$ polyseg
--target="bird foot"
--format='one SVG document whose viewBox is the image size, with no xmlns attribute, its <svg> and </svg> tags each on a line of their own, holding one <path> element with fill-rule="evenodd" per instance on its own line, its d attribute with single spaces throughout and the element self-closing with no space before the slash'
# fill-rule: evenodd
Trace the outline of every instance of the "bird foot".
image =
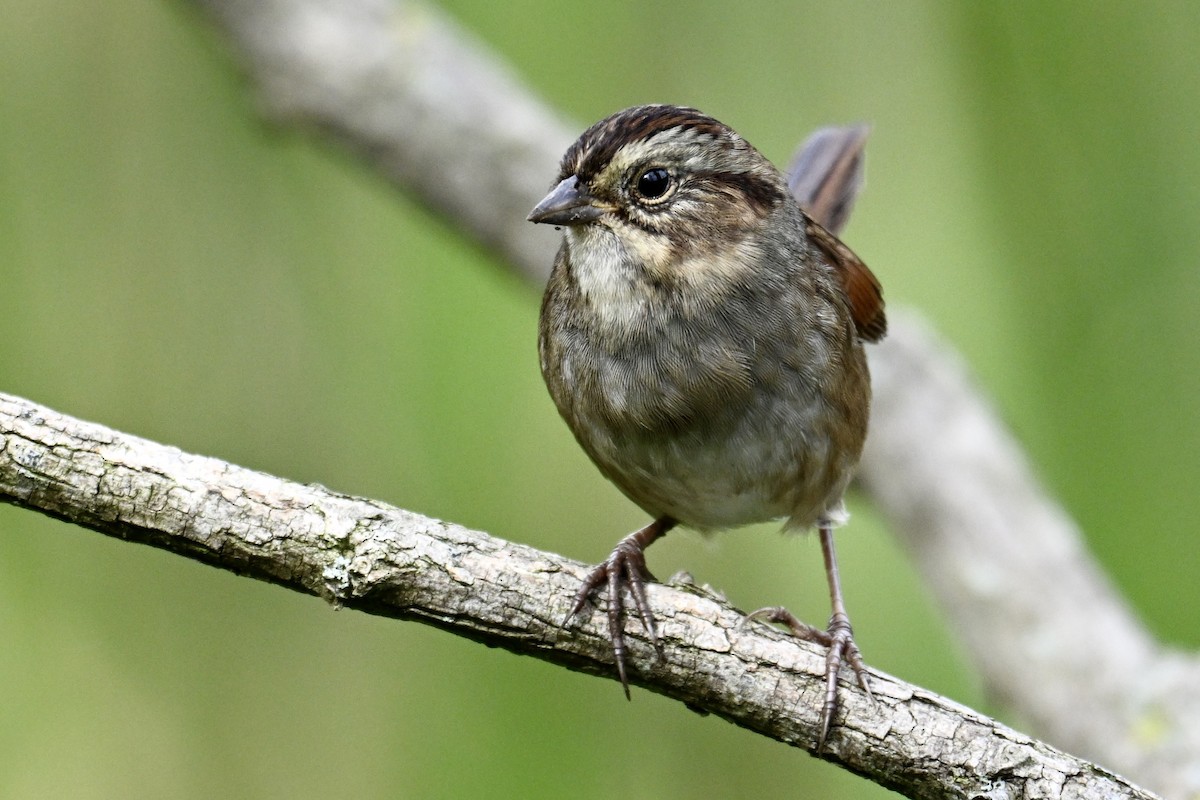
<svg viewBox="0 0 1200 800">
<path fill-rule="evenodd" d="M 768 607 L 753 612 L 746 617 L 746 621 L 759 620 L 771 623 L 783 623 L 796 637 L 827 647 L 825 678 L 826 682 L 826 692 L 820 718 L 820 729 L 817 742 L 817 752 L 823 749 L 832 721 L 837 709 L 837 677 L 843 663 L 848 663 L 853 670 L 860 688 L 873 700 L 861 652 L 854 640 L 852 629 L 847 616 L 840 612 L 834 613 L 826 630 L 816 628 L 801 621 L 784 607 Z"/>
<path fill-rule="evenodd" d="M 645 565 L 644 548 L 674 526 L 674 521 L 659 519 L 621 540 L 606 560 L 595 567 L 586 577 L 575 597 L 572 608 L 562 625 L 567 625 L 582 609 L 593 591 L 607 585 L 608 592 L 607 621 L 619 678 L 627 698 L 630 694 L 625 665 L 626 648 L 621 615 L 625 605 L 622 587 L 627 587 L 648 636 L 661 657 L 662 650 L 646 596 L 645 585 L 647 581 L 657 581 Z"/>
</svg>

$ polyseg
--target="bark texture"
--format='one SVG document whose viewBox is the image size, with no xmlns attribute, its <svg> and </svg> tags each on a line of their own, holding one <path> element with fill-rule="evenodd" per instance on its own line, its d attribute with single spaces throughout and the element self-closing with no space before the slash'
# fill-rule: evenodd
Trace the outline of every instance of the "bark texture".
<svg viewBox="0 0 1200 800">
<path fill-rule="evenodd" d="M 614 669 L 603 614 L 593 613 L 568 630 L 559 625 L 587 568 L 575 561 L 370 500 L 339 494 L 320 486 L 298 484 L 87 423 L 12 396 L 0 395 L 0 499 L 128 540 L 148 544 L 225 569 L 326 598 L 334 604 L 386 616 L 425 622 L 473 639 L 582 671 L 613 677 Z M 1122 779 L 932 693 L 873 671 L 874 704 L 849 680 L 841 685 L 842 706 L 821 756 L 913 798 L 1153 798 Z M 743 615 L 724 601 L 691 585 L 648 586 L 664 648 L 661 660 L 634 623 L 629 624 L 632 682 L 785 743 L 810 748 L 815 741 L 823 688 L 824 650 L 759 624 L 742 625 Z"/>
</svg>

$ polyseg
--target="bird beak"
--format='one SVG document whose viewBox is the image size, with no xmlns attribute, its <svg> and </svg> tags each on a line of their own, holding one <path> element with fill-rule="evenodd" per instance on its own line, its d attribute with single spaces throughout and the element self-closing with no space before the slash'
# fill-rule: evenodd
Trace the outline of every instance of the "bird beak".
<svg viewBox="0 0 1200 800">
<path fill-rule="evenodd" d="M 531 211 L 527 219 L 532 222 L 559 225 L 573 225 L 582 224 L 596 220 L 604 213 L 604 209 L 597 206 L 597 200 L 584 189 L 580 187 L 577 176 L 571 175 L 555 186 Z"/>
</svg>

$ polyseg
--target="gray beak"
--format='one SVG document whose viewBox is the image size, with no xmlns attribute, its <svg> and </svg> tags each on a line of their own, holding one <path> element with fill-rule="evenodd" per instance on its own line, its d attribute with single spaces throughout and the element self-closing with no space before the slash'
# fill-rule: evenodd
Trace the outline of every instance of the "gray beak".
<svg viewBox="0 0 1200 800">
<path fill-rule="evenodd" d="M 571 175 L 554 187 L 531 211 L 527 219 L 532 222 L 559 225 L 571 225 L 582 224 L 597 220 L 605 211 L 596 205 L 596 199 L 580 187 L 577 176 Z"/>
</svg>

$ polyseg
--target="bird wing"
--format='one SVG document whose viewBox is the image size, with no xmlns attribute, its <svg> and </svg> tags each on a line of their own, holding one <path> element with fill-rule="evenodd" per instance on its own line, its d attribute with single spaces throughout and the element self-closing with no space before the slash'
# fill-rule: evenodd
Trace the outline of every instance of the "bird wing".
<svg viewBox="0 0 1200 800">
<path fill-rule="evenodd" d="M 849 302 L 852 317 L 860 338 L 868 342 L 876 342 L 882 339 L 887 329 L 887 324 L 881 285 L 872 272 L 852 250 L 824 227 L 805 214 L 806 231 L 811 242 L 815 244 L 827 258 Z"/>
</svg>

